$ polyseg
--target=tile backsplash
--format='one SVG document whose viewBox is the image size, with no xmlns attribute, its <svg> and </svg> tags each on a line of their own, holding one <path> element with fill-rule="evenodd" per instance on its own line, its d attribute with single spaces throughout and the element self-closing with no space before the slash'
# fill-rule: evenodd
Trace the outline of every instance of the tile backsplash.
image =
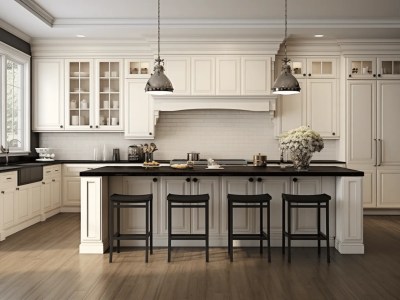
<svg viewBox="0 0 400 300">
<path fill-rule="evenodd" d="M 68 132 L 50 133 L 40 133 L 39 139 L 40 147 L 48 147 L 53 148 L 57 159 L 70 160 L 80 159 L 85 160 L 94 160 L 94 152 L 97 152 L 97 158 L 101 161 L 104 144 L 106 148 L 107 160 L 111 160 L 112 148 L 119 148 L 122 161 L 127 159 L 127 149 L 129 145 L 155 142 L 159 150 L 154 153 L 154 160 L 169 160 L 173 158 L 186 158 L 186 153 L 193 151 L 199 152 L 201 158 L 242 158 L 251 160 L 253 155 L 257 153 L 266 154 L 270 160 L 279 159 L 278 141 L 274 136 L 274 119 L 266 112 L 255 112 L 231 110 L 188 110 L 175 112 L 161 112 L 155 131 L 155 140 L 138 140 L 124 139 L 123 133 L 85 133 L 81 132 L 75 133 Z M 325 140 L 325 148 L 319 153 L 314 154 L 314 159 L 337 159 L 336 154 L 337 141 Z"/>
</svg>

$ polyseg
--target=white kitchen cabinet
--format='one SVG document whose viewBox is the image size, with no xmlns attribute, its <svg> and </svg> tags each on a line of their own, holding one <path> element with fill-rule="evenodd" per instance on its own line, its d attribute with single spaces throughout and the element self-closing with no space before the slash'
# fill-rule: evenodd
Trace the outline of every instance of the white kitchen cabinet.
<svg viewBox="0 0 400 300">
<path fill-rule="evenodd" d="M 125 132 L 124 137 L 128 139 L 154 139 L 154 127 L 153 104 L 153 98 L 144 92 L 145 86 L 147 82 L 147 79 L 130 79 L 125 82 L 125 121 Z"/>
<path fill-rule="evenodd" d="M 123 64 L 122 60 L 114 59 L 77 60 L 66 60 L 65 85 L 66 89 L 65 98 L 65 118 L 66 122 L 65 129 L 71 131 L 89 131 L 93 130 L 100 131 L 123 131 L 123 82 L 122 78 L 123 68 Z"/>
<path fill-rule="evenodd" d="M 347 95 L 348 99 L 347 114 L 348 129 L 347 154 L 348 167 L 360 169 L 367 173 L 364 179 L 364 208 L 396 208 L 400 207 L 400 201 L 391 195 L 396 195 L 400 190 L 399 185 L 394 183 L 399 179 L 400 167 L 400 139 L 396 129 L 400 126 L 398 114 L 400 107 L 398 96 L 400 92 L 400 81 L 396 80 L 348 80 L 347 85 Z"/>
<path fill-rule="evenodd" d="M 11 227 L 16 223 L 15 208 L 15 198 L 16 198 L 15 194 L 17 183 L 17 172 L 7 172 L 3 173 L 0 173 L 0 241 L 5 239 L 7 234 L 7 230 Z"/>
<path fill-rule="evenodd" d="M 42 200 L 42 221 L 60 212 L 61 202 L 61 165 L 52 165 L 43 167 L 43 177 L 41 190 Z"/>
<path fill-rule="evenodd" d="M 159 206 L 159 178 L 147 176 L 139 177 L 131 177 L 127 176 L 122 178 L 122 186 L 120 189 L 119 193 L 127 195 L 136 195 L 153 194 L 153 234 L 157 234 L 159 231 L 159 214 L 158 210 Z M 121 233 L 136 234 L 144 233 L 146 224 L 145 220 L 146 216 L 145 212 L 145 208 L 126 208 L 121 210 Z M 117 192 L 114 188 L 112 192 Z"/>
<path fill-rule="evenodd" d="M 241 60 L 240 56 L 216 56 L 216 95 L 240 95 L 241 91 L 241 73 L 240 69 L 241 65 Z"/>
<path fill-rule="evenodd" d="M 219 187 L 220 181 L 219 177 L 176 177 L 169 176 L 165 177 L 161 177 L 160 202 L 160 223 L 161 221 L 160 233 L 167 234 L 168 230 L 167 205 L 167 201 L 166 198 L 169 193 L 176 194 L 187 195 L 210 194 L 209 210 L 209 231 L 210 235 L 217 235 L 219 232 L 219 205 L 220 201 L 219 196 Z M 205 224 L 204 223 L 204 209 L 173 208 L 172 229 L 174 233 L 183 234 L 198 233 L 204 233 Z"/>
<path fill-rule="evenodd" d="M 64 131 L 64 84 L 64 59 L 48 59 L 36 58 L 33 59 L 32 78 L 33 83 L 32 90 L 32 98 L 33 96 L 32 107 L 33 111 L 32 116 L 33 121 L 32 126 L 33 131 Z"/>
<path fill-rule="evenodd" d="M 215 56 L 191 56 L 191 95 L 215 95 Z"/>
<path fill-rule="evenodd" d="M 172 84 L 174 89 L 173 94 L 176 95 L 190 95 L 191 91 L 190 73 L 191 71 L 191 61 L 190 57 L 174 56 L 164 56 L 165 68 L 165 74 L 170 80 Z"/>
<path fill-rule="evenodd" d="M 249 55 L 247 56 L 241 56 L 241 95 L 271 95 L 271 58 L 264 56 Z"/>
<path fill-rule="evenodd" d="M 384 56 L 359 56 L 355 57 L 349 57 L 347 60 L 347 79 L 400 79 L 400 57 Z"/>
</svg>

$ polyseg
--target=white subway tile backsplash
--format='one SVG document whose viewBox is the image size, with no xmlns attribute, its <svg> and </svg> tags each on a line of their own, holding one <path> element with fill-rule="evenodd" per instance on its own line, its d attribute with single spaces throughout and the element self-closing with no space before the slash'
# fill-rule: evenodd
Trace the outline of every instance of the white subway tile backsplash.
<svg viewBox="0 0 400 300">
<path fill-rule="evenodd" d="M 269 113 L 228 110 L 189 110 L 174 112 L 161 112 L 160 117 L 156 126 L 154 143 L 156 143 L 159 150 L 154 155 L 154 159 L 165 160 L 176 158 L 185 158 L 187 152 L 195 151 L 200 153 L 201 158 L 213 157 L 218 158 L 243 158 L 251 160 L 253 155 L 260 152 L 267 155 L 269 159 L 279 159 L 278 141 L 274 136 L 273 120 Z M 107 159 L 111 159 L 112 148 L 119 148 L 121 159 L 127 160 L 127 147 L 132 144 L 140 144 L 152 142 L 148 140 L 125 140 L 123 133 L 72 133 L 63 132 L 59 133 L 41 133 L 39 138 L 40 146 L 53 148 L 57 159 L 69 160 L 80 159 L 93 159 L 95 147 L 100 159 L 102 158 L 103 145 L 106 145 Z M 336 141 L 325 140 L 325 148 L 319 153 L 314 153 L 314 159 L 336 159 Z"/>
</svg>

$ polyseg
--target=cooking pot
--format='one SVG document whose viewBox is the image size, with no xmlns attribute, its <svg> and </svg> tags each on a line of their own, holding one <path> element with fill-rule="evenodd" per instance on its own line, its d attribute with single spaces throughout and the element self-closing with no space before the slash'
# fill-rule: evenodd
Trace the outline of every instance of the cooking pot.
<svg viewBox="0 0 400 300">
<path fill-rule="evenodd" d="M 266 155 L 262 155 L 259 153 L 260 154 L 253 155 L 253 166 L 262 167 L 266 167 L 267 165 L 267 157 Z"/>
<path fill-rule="evenodd" d="M 199 154 L 200 153 L 193 152 L 189 152 L 191 153 L 187 153 L 187 161 L 198 161 L 200 159 Z"/>
</svg>

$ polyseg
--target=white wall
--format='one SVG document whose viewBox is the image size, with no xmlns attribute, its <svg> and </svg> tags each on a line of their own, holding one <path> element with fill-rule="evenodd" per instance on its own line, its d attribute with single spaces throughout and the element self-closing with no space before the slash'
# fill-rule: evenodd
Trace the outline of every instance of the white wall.
<svg viewBox="0 0 400 300">
<path fill-rule="evenodd" d="M 252 160 L 252 156 L 260 152 L 267 155 L 268 159 L 275 160 L 279 159 L 278 143 L 274 136 L 273 118 L 267 112 L 254 112 L 230 110 L 189 110 L 176 112 L 161 112 L 155 132 L 156 140 L 125 140 L 122 133 L 41 133 L 39 141 L 41 147 L 48 147 L 53 148 L 57 159 L 66 160 L 73 160 L 77 159 L 86 160 L 93 159 L 94 148 L 101 152 L 105 143 L 109 160 L 113 148 L 119 148 L 122 160 L 127 160 L 127 149 L 129 145 L 155 142 L 159 150 L 154 155 L 154 160 L 169 160 L 173 158 L 186 158 L 186 153 L 193 151 L 200 152 L 200 158 L 241 158 Z M 314 159 L 337 159 L 337 142 L 326 140 L 324 149 L 319 153 L 314 154 Z"/>
</svg>

